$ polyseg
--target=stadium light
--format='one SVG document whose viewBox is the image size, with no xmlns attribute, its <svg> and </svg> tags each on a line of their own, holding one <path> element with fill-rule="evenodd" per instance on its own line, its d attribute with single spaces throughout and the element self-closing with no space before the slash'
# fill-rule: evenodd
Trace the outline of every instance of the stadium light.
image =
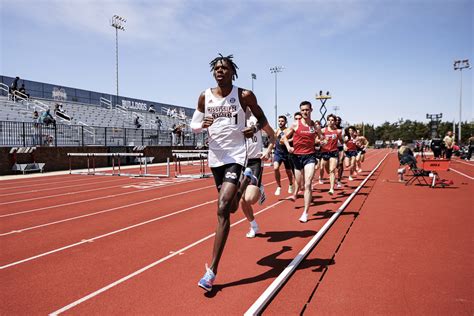
<svg viewBox="0 0 474 316">
<path fill-rule="evenodd" d="M 258 79 L 257 78 L 255 73 L 253 73 L 251 74 L 252 84 L 252 91 L 254 91 L 254 80 Z"/>
<path fill-rule="evenodd" d="M 280 66 L 276 66 L 271 68 L 270 67 L 270 72 L 275 74 L 275 130 L 278 126 L 278 114 L 277 97 L 277 74 L 283 71 L 284 69 L 284 67 Z"/>
<path fill-rule="evenodd" d="M 117 15 L 113 15 L 111 22 L 111 26 L 115 28 L 116 32 L 116 104 L 118 103 L 119 93 L 119 75 L 118 50 L 118 30 L 125 31 L 125 29 L 124 24 L 125 24 L 127 20 L 126 19 L 122 17 Z"/>
<path fill-rule="evenodd" d="M 460 72 L 460 93 L 459 110 L 459 114 L 458 135 L 458 144 L 460 147 L 461 143 L 461 135 L 462 115 L 462 70 L 468 68 L 466 69 L 471 69 L 468 58 L 463 60 L 455 60 L 454 63 L 454 70 L 459 70 Z"/>
</svg>

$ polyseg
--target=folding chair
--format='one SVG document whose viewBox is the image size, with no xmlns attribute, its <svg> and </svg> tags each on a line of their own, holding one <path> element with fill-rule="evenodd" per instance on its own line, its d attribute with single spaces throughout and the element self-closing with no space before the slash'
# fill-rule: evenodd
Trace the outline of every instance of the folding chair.
<svg viewBox="0 0 474 316">
<path fill-rule="evenodd" d="M 429 176 L 429 174 L 426 170 L 417 168 L 418 167 L 411 165 L 408 169 L 411 174 L 409 179 L 405 182 L 405 185 L 413 184 L 415 181 L 419 183 L 418 184 L 422 185 L 424 184 L 430 186 L 429 182 L 425 178 Z"/>
</svg>

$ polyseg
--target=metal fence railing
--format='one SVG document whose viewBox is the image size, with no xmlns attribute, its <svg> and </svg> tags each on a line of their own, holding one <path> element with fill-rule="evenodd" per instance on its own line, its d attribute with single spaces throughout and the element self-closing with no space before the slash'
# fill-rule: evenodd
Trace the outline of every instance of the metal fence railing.
<svg viewBox="0 0 474 316">
<path fill-rule="evenodd" d="M 178 137 L 170 131 L 146 129 L 89 126 L 77 125 L 52 124 L 48 125 L 31 122 L 0 121 L 0 147 L 13 146 L 53 146 L 57 147 L 62 146 L 157 146 L 175 146 L 179 145 L 201 147 L 205 145 L 206 141 L 206 137 L 205 133 L 198 134 L 190 133 L 183 133 L 181 137 Z"/>
</svg>

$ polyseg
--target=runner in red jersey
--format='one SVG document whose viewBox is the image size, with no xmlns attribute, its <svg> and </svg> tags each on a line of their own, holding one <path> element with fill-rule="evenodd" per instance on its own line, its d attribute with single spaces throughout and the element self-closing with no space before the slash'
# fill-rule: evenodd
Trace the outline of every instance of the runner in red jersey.
<svg viewBox="0 0 474 316">
<path fill-rule="evenodd" d="M 295 178 L 297 183 L 303 183 L 304 189 L 304 210 L 299 220 L 304 223 L 308 221 L 308 212 L 309 206 L 312 200 L 312 189 L 311 187 L 314 174 L 316 159 L 314 154 L 315 152 L 315 141 L 316 135 L 320 133 L 313 121 L 311 120 L 312 104 L 308 101 L 303 101 L 300 105 L 300 111 L 302 115 L 301 119 L 294 122 L 289 128 L 284 140 L 289 152 L 293 154 L 293 162 L 295 169 Z M 289 138 L 293 138 L 293 147 L 291 147 L 288 141 Z M 296 200 L 297 196 L 296 190 L 295 193 L 291 198 L 292 200 Z"/>
<path fill-rule="evenodd" d="M 351 126 L 346 129 L 345 142 L 345 163 L 346 167 L 349 167 L 349 180 L 352 181 L 354 176 L 356 176 L 356 166 L 357 148 L 356 143 L 357 139 L 357 135 L 356 130 L 354 126 Z"/>
<path fill-rule="evenodd" d="M 330 187 L 329 194 L 332 195 L 334 194 L 335 179 L 335 171 L 337 167 L 339 154 L 338 147 L 338 140 L 341 144 L 343 142 L 341 130 L 337 129 L 336 124 L 336 115 L 330 114 L 327 118 L 328 126 L 322 129 L 321 131 L 324 136 L 322 143 L 322 163 L 321 168 L 325 168 L 326 164 L 329 164 Z"/>
</svg>

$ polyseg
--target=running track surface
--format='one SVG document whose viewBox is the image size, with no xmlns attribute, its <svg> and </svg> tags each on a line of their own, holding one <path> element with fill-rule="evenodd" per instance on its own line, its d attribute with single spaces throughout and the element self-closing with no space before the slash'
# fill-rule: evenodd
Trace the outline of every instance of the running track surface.
<svg viewBox="0 0 474 316">
<path fill-rule="evenodd" d="M 242 315 L 248 309 L 327 221 L 376 165 L 385 159 L 325 235 L 263 311 L 267 315 L 295 314 L 322 315 L 360 314 L 395 315 L 470 315 L 474 313 L 473 295 L 472 206 L 474 167 L 472 162 L 453 160 L 450 172 L 440 172 L 440 177 L 454 180 L 454 185 L 444 188 L 431 188 L 417 184 L 406 186 L 396 181 L 398 163 L 395 151 L 377 150 L 368 152 L 362 175 L 339 189 L 334 197 L 328 195 L 328 184 L 314 184 L 310 220 L 304 224 L 297 222 L 303 207 L 302 198 L 294 202 L 272 195 L 276 187 L 271 167 L 264 168 L 264 180 L 267 199 L 263 205 L 255 207 L 256 218 L 262 231 L 255 239 L 244 238 L 249 226 L 241 211 L 231 216 L 232 226 L 213 291 L 205 294 L 197 285 L 206 262 L 210 262 L 216 218 L 216 191 L 212 179 L 161 179 L 72 175 L 50 176 L 0 181 L 0 229 L 1 247 L 0 260 L 2 315 L 26 315 L 56 313 L 87 314 L 147 314 Z M 153 173 L 163 173 L 162 167 L 154 167 Z M 191 174 L 198 167 L 186 166 Z M 284 179 L 282 192 L 286 190 L 288 182 Z"/>
</svg>

